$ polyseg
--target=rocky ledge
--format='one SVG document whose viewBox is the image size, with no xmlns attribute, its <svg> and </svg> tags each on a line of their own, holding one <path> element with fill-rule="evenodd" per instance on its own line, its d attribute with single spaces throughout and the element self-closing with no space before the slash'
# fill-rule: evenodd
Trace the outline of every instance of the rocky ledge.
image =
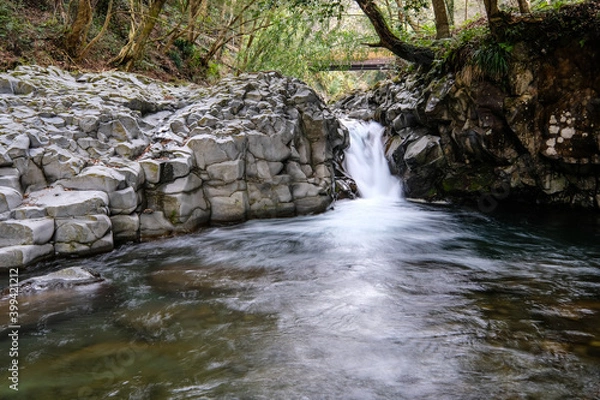
<svg viewBox="0 0 600 400">
<path fill-rule="evenodd" d="M 334 199 L 334 161 L 347 145 L 348 135 L 315 92 L 300 81 L 271 72 L 226 79 L 209 89 L 186 85 L 167 84 L 139 76 L 115 72 L 95 74 L 73 74 L 58 69 L 29 66 L 0 75 L 0 268 L 26 265 L 43 257 L 81 255 L 109 251 L 119 242 L 143 240 L 193 231 L 204 225 L 234 223 L 253 218 L 284 217 L 325 211 Z"/>
<path fill-rule="evenodd" d="M 535 42 L 516 42 L 512 51 L 506 79 L 501 82 L 473 77 L 472 67 L 434 77 L 419 73 L 409 73 L 395 80 L 383 83 L 366 93 L 355 93 L 336 104 L 336 108 L 356 118 L 377 120 L 387 127 L 387 156 L 394 172 L 403 178 L 406 196 L 430 200 L 449 200 L 479 205 L 480 210 L 491 211 L 501 203 L 510 204 L 563 206 L 596 211 L 600 209 L 600 75 L 596 72 L 600 57 L 600 29 L 596 28 L 586 40 L 578 42 L 565 33 L 563 42 L 539 45 Z"/>
</svg>

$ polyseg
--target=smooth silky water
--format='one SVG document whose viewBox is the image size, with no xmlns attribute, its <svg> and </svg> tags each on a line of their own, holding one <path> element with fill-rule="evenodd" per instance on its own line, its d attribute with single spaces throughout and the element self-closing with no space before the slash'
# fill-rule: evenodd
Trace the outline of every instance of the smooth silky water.
<svg viewBox="0 0 600 400">
<path fill-rule="evenodd" d="M 47 399 L 558 399 L 600 399 L 600 223 L 598 215 L 498 213 L 490 215 L 454 207 L 413 204 L 394 197 L 394 190 L 372 197 L 368 188 L 364 199 L 337 202 L 334 209 L 322 215 L 248 222 L 234 227 L 211 228 L 197 234 L 121 247 L 111 253 L 87 259 L 63 260 L 41 264 L 21 274 L 21 278 L 68 266 L 83 265 L 104 275 L 106 283 L 62 296 L 49 297 L 22 307 L 22 318 L 34 321 L 21 329 L 19 358 L 22 366 L 18 395 L 9 391 L 7 381 L 0 388 L 0 398 Z M 350 128 L 368 131 L 364 142 L 378 132 L 376 127 L 359 125 Z M 0 346 L 5 350 L 9 342 L 4 334 Z M 3 350 L 2 371 L 9 363 Z"/>
</svg>

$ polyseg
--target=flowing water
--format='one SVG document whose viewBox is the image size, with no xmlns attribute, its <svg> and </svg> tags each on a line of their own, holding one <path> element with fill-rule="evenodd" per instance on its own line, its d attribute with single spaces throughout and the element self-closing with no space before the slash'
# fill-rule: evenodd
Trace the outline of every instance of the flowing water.
<svg viewBox="0 0 600 400">
<path fill-rule="evenodd" d="M 47 399 L 545 399 L 599 399 L 600 395 L 600 219 L 598 215 L 512 213 L 488 215 L 455 207 L 419 205 L 384 196 L 336 203 L 335 209 L 322 215 L 248 222 L 238 226 L 213 228 L 192 235 L 121 247 L 113 252 L 88 259 L 63 260 L 38 265 L 20 278 L 65 266 L 82 265 L 100 272 L 108 281 L 64 296 L 48 295 L 42 299 L 21 298 L 23 326 L 19 336 L 20 392 L 10 392 L 6 378 L 0 388 L 0 398 Z M 6 373 L 8 340 L 3 333 L 0 369 Z"/>
<path fill-rule="evenodd" d="M 350 140 L 350 145 L 345 154 L 344 166 L 349 175 L 355 180 L 362 198 L 386 198 L 390 200 L 398 200 L 401 196 L 401 185 L 399 179 L 390 174 L 388 163 L 384 156 L 383 141 L 384 127 L 373 120 L 368 122 L 348 119 L 341 121 L 349 128 Z"/>
</svg>

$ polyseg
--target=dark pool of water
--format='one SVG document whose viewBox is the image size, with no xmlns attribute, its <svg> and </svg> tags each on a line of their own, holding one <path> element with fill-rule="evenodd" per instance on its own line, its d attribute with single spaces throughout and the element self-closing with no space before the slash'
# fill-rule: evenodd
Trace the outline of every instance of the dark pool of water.
<svg viewBox="0 0 600 400">
<path fill-rule="evenodd" d="M 135 245 L 127 245 L 102 256 L 41 264 L 21 275 L 22 279 L 49 269 L 79 265 L 98 271 L 108 280 L 103 284 L 61 295 L 49 294 L 42 298 L 21 298 L 23 326 L 19 338 L 20 385 L 18 395 L 9 390 L 7 379 L 0 385 L 0 398 L 57 399 L 600 399 L 600 222 L 596 216 L 513 214 L 488 216 L 461 209 L 372 200 L 339 202 L 334 210 L 321 215 L 281 220 L 253 221 L 234 227 L 212 228 L 198 234 Z M 5 334 L 0 338 L 2 375 L 6 375 L 8 339 Z"/>
</svg>

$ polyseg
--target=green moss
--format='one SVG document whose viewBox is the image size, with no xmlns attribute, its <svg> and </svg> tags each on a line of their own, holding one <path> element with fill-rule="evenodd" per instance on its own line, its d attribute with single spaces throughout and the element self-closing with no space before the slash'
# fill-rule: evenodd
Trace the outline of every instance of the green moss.
<svg viewBox="0 0 600 400">
<path fill-rule="evenodd" d="M 178 214 L 177 213 L 174 209 L 170 214 L 168 218 L 170 222 L 174 225 L 178 224 L 179 222 Z"/>
<path fill-rule="evenodd" d="M 495 180 L 495 176 L 492 170 L 485 168 L 481 170 L 474 171 L 467 168 L 460 168 L 455 174 L 447 176 L 442 180 L 441 184 L 442 188 L 445 193 L 468 193 L 485 192 L 489 191 Z"/>
</svg>

